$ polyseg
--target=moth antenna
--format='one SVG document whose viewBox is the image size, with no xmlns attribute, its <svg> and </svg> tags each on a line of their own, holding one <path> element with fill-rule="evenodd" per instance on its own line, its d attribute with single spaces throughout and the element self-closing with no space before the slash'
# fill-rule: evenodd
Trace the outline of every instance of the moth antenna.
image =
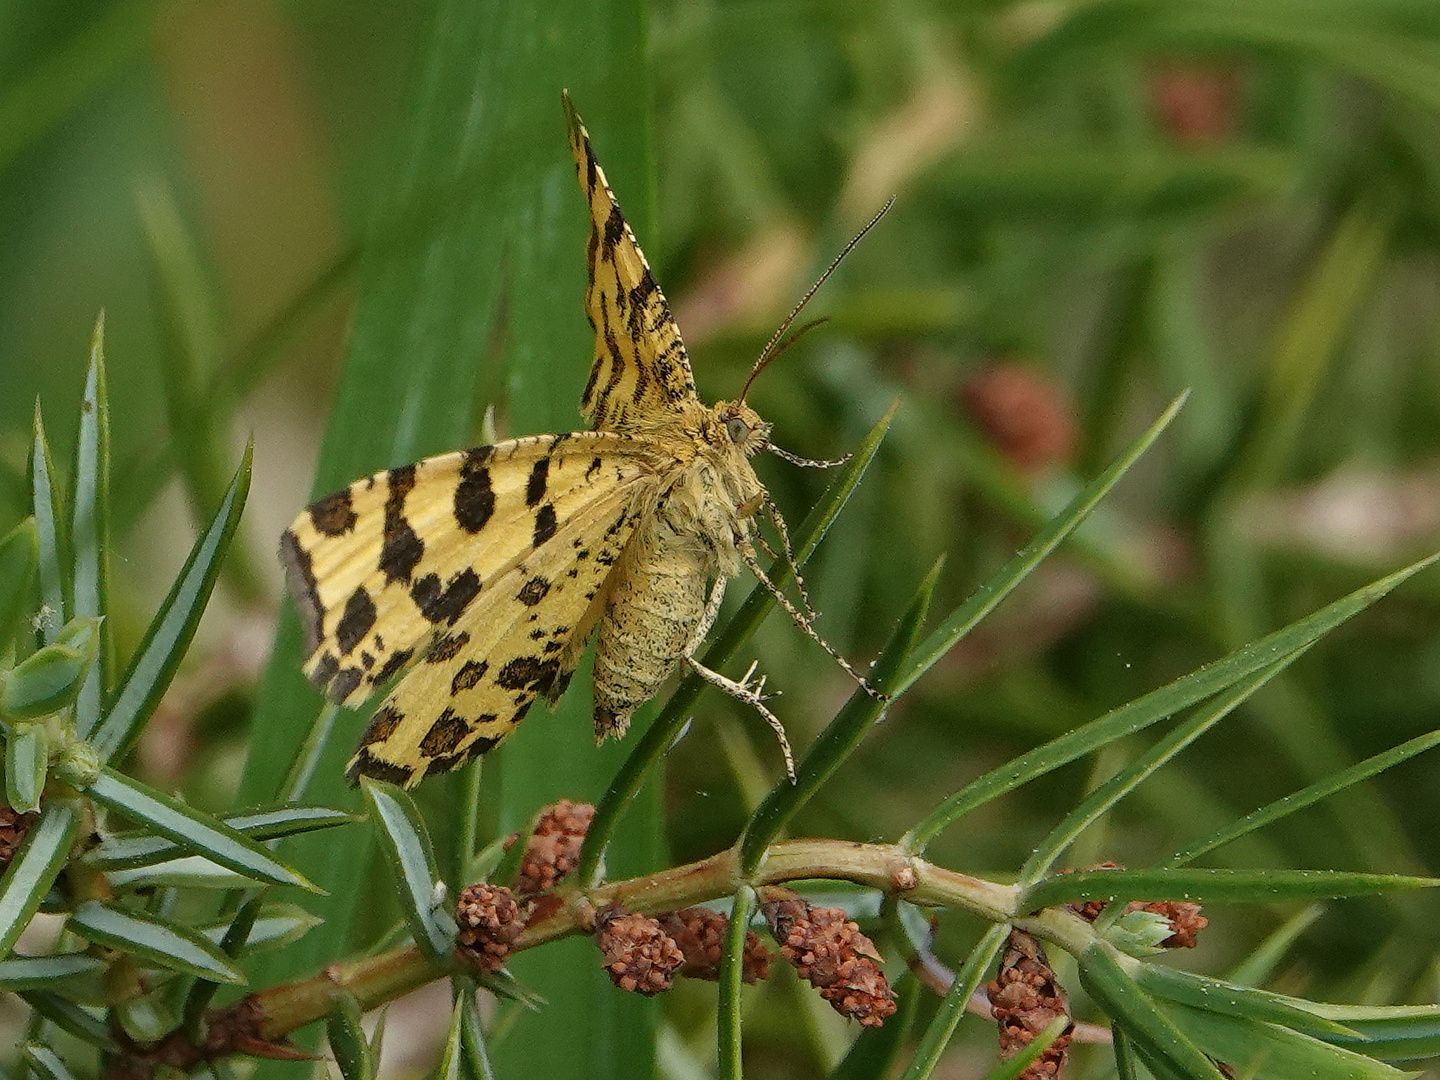
<svg viewBox="0 0 1440 1080">
<path fill-rule="evenodd" d="M 763 503 L 770 521 L 779 536 L 786 566 L 794 578 L 804 611 L 812 621 L 819 618 L 810 600 L 793 551 L 785 521 L 773 499 L 766 491 Z M 771 558 L 777 558 L 772 553 Z"/>
<path fill-rule="evenodd" d="M 826 460 L 809 459 L 785 450 L 769 442 L 767 449 L 783 460 L 798 466 L 808 468 L 831 468 L 846 464 L 853 455 L 847 454 L 840 459 Z"/>
<path fill-rule="evenodd" d="M 782 350 L 778 347 L 796 318 L 848 254 L 894 205 L 895 197 L 891 196 L 882 207 L 870 220 L 844 247 L 786 317 L 762 350 L 741 391 L 739 402 L 744 404 L 750 387 L 758 375 Z M 819 322 L 817 322 L 802 329 L 791 342 Z"/>
<path fill-rule="evenodd" d="M 888 700 L 888 696 L 879 692 L 860 675 L 845 658 L 818 634 L 811 622 L 768 577 L 756 558 L 753 549 L 747 544 L 740 548 L 740 554 L 746 565 L 777 602 L 789 615 L 798 628 L 814 641 L 870 696 L 881 701 Z"/>
</svg>

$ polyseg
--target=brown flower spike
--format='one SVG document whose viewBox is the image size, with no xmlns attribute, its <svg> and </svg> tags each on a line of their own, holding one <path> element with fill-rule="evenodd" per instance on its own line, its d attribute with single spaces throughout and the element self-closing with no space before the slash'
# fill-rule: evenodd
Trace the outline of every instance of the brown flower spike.
<svg viewBox="0 0 1440 1080">
<path fill-rule="evenodd" d="M 1069 1016 L 1067 999 L 1064 991 L 1055 980 L 1055 975 L 1041 946 L 1033 937 L 1019 930 L 1012 930 L 997 978 L 985 986 L 993 1015 L 998 1027 L 1001 1059 L 1008 1059 L 1021 1051 L 1058 1016 Z M 1073 1020 L 1066 1029 L 1021 1075 L 1019 1080 L 1050 1080 L 1058 1075 L 1064 1063 L 1073 1028 Z"/>
<path fill-rule="evenodd" d="M 478 882 L 462 890 L 456 907 L 456 919 L 459 929 L 456 938 L 456 956 L 464 964 L 482 973 L 491 974 L 503 968 L 515 942 L 524 930 L 531 906 L 528 901 L 517 901 L 510 889 Z"/>
<path fill-rule="evenodd" d="M 514 884 L 514 892 L 519 895 L 531 895 L 553 889 L 577 864 L 580 850 L 595 812 L 595 806 L 562 799 L 542 812 L 528 841 Z"/>
<path fill-rule="evenodd" d="M 679 973 L 690 978 L 718 980 L 721 957 L 729 920 L 728 915 L 703 907 L 693 907 L 661 914 L 657 917 L 660 926 L 681 950 L 685 961 Z M 769 954 L 755 933 L 747 932 L 742 965 L 742 979 L 747 984 L 766 979 L 769 973 Z"/>
<path fill-rule="evenodd" d="M 684 956 L 679 947 L 663 930 L 655 918 L 610 908 L 596 919 L 595 938 L 603 956 L 603 966 L 614 984 L 623 990 L 649 996 L 670 989 L 675 972 L 684 964 Z"/>
<path fill-rule="evenodd" d="M 880 968 L 877 948 L 839 908 L 813 908 L 803 900 L 791 894 L 782 898 L 769 899 L 761 906 L 785 959 L 793 965 L 800 977 L 815 986 L 836 1011 L 867 1026 L 877 1027 L 896 1010 L 895 998 Z M 769 896 L 784 890 L 766 890 Z"/>
</svg>

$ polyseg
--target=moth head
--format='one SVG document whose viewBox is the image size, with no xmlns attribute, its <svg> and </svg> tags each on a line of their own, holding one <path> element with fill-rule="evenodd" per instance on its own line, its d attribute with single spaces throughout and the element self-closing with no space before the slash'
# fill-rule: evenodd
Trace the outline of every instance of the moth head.
<svg viewBox="0 0 1440 1080">
<path fill-rule="evenodd" d="M 720 431 L 723 446 L 738 448 L 748 455 L 764 451 L 769 445 L 770 425 L 761 419 L 755 411 L 742 402 L 719 402 L 715 407 L 715 418 Z"/>
</svg>

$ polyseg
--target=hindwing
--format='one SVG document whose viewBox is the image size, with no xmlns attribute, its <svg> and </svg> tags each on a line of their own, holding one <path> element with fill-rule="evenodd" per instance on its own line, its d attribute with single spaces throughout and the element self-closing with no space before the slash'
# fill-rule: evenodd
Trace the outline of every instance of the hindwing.
<svg viewBox="0 0 1440 1080">
<path fill-rule="evenodd" d="M 306 674 L 337 703 L 357 705 L 406 666 L 430 641 L 480 613 L 489 618 L 515 600 L 506 577 L 545 554 L 547 566 L 575 558 L 575 551 L 558 551 L 578 526 L 606 514 L 609 524 L 654 474 L 658 458 L 654 439 L 609 433 L 583 432 L 529 437 L 442 455 L 374 475 L 320 500 L 303 512 L 282 535 L 281 555 L 306 636 Z"/>
<path fill-rule="evenodd" d="M 563 100 L 569 126 L 570 145 L 589 208 L 591 228 L 587 249 L 588 284 L 585 309 L 596 335 L 595 356 L 581 403 L 582 411 L 596 429 L 619 431 L 646 430 L 681 412 L 683 406 L 698 401 L 686 350 L 665 298 L 661 292 L 597 162 L 587 132 L 566 95 Z"/>
</svg>

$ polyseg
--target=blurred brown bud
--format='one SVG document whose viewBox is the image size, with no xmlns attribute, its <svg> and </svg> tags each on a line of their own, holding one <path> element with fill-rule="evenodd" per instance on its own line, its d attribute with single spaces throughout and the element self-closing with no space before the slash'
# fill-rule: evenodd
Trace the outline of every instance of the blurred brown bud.
<svg viewBox="0 0 1440 1080">
<path fill-rule="evenodd" d="M 1223 63 L 1189 59 L 1175 59 L 1157 64 L 1152 68 L 1149 78 L 1150 107 L 1162 129 L 1178 143 L 1193 146 L 1205 146 L 1224 142 L 1234 135 L 1238 122 L 1241 82 L 1237 68 Z"/>
<path fill-rule="evenodd" d="M 1001 1060 L 1008 1059 L 1021 1051 L 1059 1016 L 1069 1016 L 1066 994 L 1058 984 L 1042 947 L 1033 937 L 1019 930 L 1012 930 L 997 978 L 986 985 L 986 991 L 998 1029 Z M 1064 1063 L 1074 1027 L 1072 1023 L 1020 1076 L 1019 1080 L 1050 1080 L 1058 1075 Z"/>
<path fill-rule="evenodd" d="M 1018 468 L 1026 472 L 1036 472 L 1068 462 L 1073 454 L 1077 436 L 1075 421 L 1058 385 L 1045 373 L 1014 361 L 1001 361 L 984 367 L 966 379 L 960 390 L 960 402 L 965 412 L 990 441 Z"/>
<path fill-rule="evenodd" d="M 581 847 L 595 812 L 594 805 L 561 800 L 541 813 L 529 841 L 514 882 L 514 891 L 521 896 L 548 891 L 576 867 Z"/>
<path fill-rule="evenodd" d="M 659 925 L 681 950 L 685 961 L 679 973 L 692 978 L 715 980 L 719 978 L 719 967 L 729 920 L 726 914 L 702 907 L 693 907 L 658 915 Z M 747 984 L 766 979 L 769 973 L 769 953 L 756 934 L 747 930 L 742 967 L 742 979 Z"/>
<path fill-rule="evenodd" d="M 595 939 L 602 953 L 605 971 L 617 987 L 623 990 L 649 996 L 670 989 L 675 972 L 684 964 L 684 957 L 678 945 L 664 931 L 654 918 L 611 908 L 596 919 Z"/>
<path fill-rule="evenodd" d="M 878 950 L 840 908 L 814 908 L 793 894 L 766 900 L 761 906 L 785 959 L 793 965 L 800 977 L 815 986 L 836 1011 L 867 1026 L 877 1027 L 896 1010 L 895 998 L 880 968 Z"/>
<path fill-rule="evenodd" d="M 456 919 L 459 928 L 456 938 L 456 956 L 464 964 L 483 973 L 496 973 L 504 967 L 514 943 L 524 930 L 529 913 L 529 902 L 519 902 L 508 888 L 479 882 L 463 889 L 457 902 Z"/>
</svg>

